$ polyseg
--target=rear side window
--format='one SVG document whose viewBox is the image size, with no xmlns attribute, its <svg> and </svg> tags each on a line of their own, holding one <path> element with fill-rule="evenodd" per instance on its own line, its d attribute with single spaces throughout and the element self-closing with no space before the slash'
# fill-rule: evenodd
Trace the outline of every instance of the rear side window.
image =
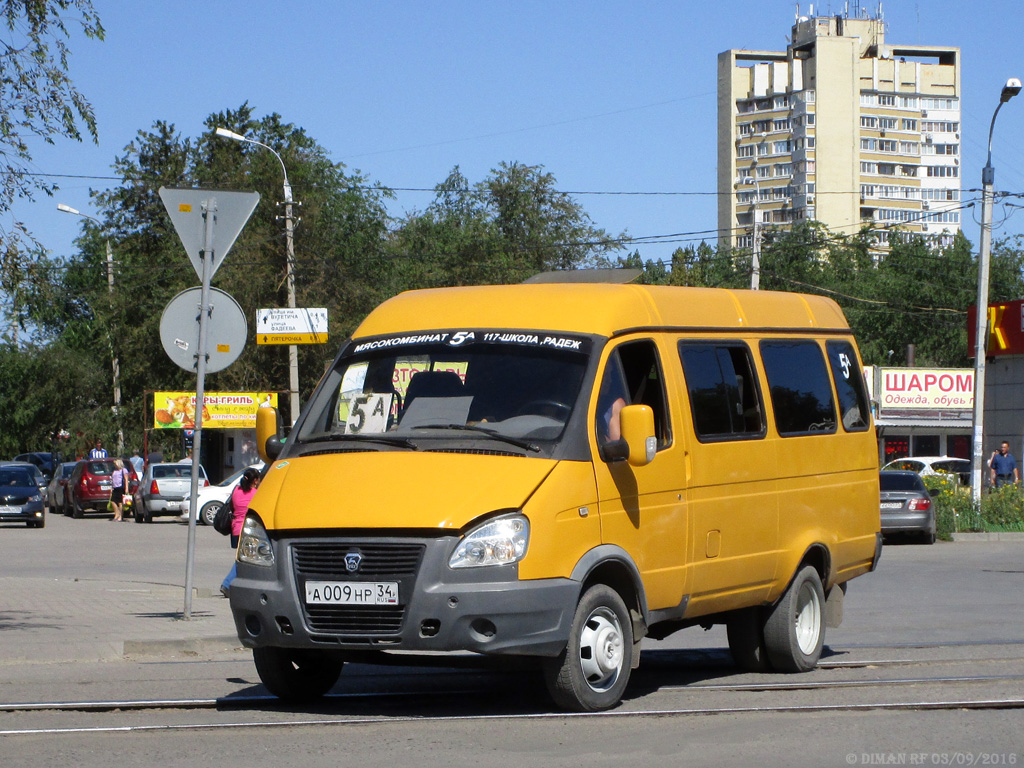
<svg viewBox="0 0 1024 768">
<path fill-rule="evenodd" d="M 918 475 L 914 474 L 907 474 L 900 472 L 891 472 L 885 471 L 880 473 L 880 491 L 917 491 L 923 493 L 927 493 L 926 488 Z"/>
<path fill-rule="evenodd" d="M 826 348 L 835 383 L 842 425 L 847 432 L 864 431 L 869 428 L 869 406 L 864 379 L 852 344 L 845 341 L 827 341 Z"/>
<path fill-rule="evenodd" d="M 680 342 L 679 351 L 691 407 L 696 436 L 702 441 L 757 438 L 766 434 L 759 386 L 748 348 L 742 344 L 727 344 L 692 342 Z"/>
<path fill-rule="evenodd" d="M 788 341 L 761 341 L 760 346 L 778 433 L 783 436 L 792 436 L 821 433 L 833 433 L 837 429 L 832 387 L 821 349 L 815 341 L 792 340 Z"/>
</svg>

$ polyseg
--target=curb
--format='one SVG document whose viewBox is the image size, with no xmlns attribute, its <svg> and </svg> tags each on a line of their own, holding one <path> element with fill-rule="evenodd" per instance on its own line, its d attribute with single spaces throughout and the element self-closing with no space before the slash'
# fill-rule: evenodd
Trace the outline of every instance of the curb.
<svg viewBox="0 0 1024 768">
<path fill-rule="evenodd" d="M 123 645 L 123 656 L 172 656 L 177 655 L 194 656 L 222 652 L 234 652 L 244 650 L 236 635 L 223 635 L 202 638 L 146 640 L 124 640 Z"/>
<path fill-rule="evenodd" d="M 954 542 L 988 542 L 992 541 L 1024 543 L 1024 532 L 982 532 L 978 533 L 955 533 L 951 535 Z"/>
</svg>

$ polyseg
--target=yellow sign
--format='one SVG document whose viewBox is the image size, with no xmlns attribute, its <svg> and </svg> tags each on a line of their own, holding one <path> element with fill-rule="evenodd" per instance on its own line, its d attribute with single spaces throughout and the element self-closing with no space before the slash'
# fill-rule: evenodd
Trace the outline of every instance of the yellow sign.
<svg viewBox="0 0 1024 768">
<path fill-rule="evenodd" d="M 269 392 L 238 393 L 230 392 L 205 392 L 202 413 L 202 427 L 222 429 L 234 428 L 255 429 L 257 409 L 262 406 L 277 407 L 278 394 Z M 155 392 L 154 397 L 154 429 L 191 429 L 195 427 L 196 402 L 196 392 Z"/>
<path fill-rule="evenodd" d="M 281 345 L 304 344 L 326 343 L 328 338 L 325 334 L 311 333 L 286 333 L 264 334 L 257 333 L 256 339 L 258 345 Z"/>
</svg>

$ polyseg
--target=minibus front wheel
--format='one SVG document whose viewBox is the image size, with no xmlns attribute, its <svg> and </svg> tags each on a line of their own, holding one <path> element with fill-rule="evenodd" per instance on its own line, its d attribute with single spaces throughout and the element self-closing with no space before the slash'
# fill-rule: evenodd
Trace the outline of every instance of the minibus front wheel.
<svg viewBox="0 0 1024 768">
<path fill-rule="evenodd" d="M 586 590 L 580 600 L 574 616 L 566 649 L 545 667 L 545 680 L 550 694 L 558 706 L 569 711 L 599 711 L 611 708 L 621 700 L 630 676 L 634 648 L 632 626 L 628 610 L 619 593 L 604 584 L 598 584 Z"/>
<path fill-rule="evenodd" d="M 779 672 L 802 672 L 811 670 L 816 666 L 823 647 L 825 631 L 825 599 L 820 577 L 814 566 L 806 565 L 799 570 L 786 591 L 770 612 L 764 626 L 765 644 L 772 667 Z"/>
<path fill-rule="evenodd" d="M 254 662 L 260 678 L 266 688 L 276 697 L 290 701 L 306 701 L 323 696 L 334 686 L 340 676 L 343 663 L 337 656 L 326 651 L 294 648 L 256 647 L 253 651 Z"/>
</svg>

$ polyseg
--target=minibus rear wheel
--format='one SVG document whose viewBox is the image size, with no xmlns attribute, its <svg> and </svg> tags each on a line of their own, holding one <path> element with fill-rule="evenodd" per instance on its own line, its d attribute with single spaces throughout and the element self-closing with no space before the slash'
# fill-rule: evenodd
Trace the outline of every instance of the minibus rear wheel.
<svg viewBox="0 0 1024 768">
<path fill-rule="evenodd" d="M 565 710 L 582 712 L 607 710 L 620 702 L 631 672 L 634 648 L 632 626 L 628 610 L 620 595 L 608 586 L 598 584 L 586 590 L 580 600 L 571 627 L 567 648 L 557 657 L 549 661 L 545 668 L 545 681 L 550 694 L 557 705 Z"/>
<path fill-rule="evenodd" d="M 281 699 L 291 701 L 306 701 L 322 697 L 337 683 L 344 663 L 334 655 L 324 651 L 304 649 L 269 647 L 258 647 L 253 649 L 254 662 L 261 681 L 271 694 Z"/>
<path fill-rule="evenodd" d="M 765 644 L 772 667 L 781 672 L 802 672 L 811 670 L 816 666 L 822 650 L 825 632 L 824 592 L 819 574 L 813 566 L 805 565 L 799 570 L 785 593 L 770 611 L 764 627 Z"/>
</svg>

